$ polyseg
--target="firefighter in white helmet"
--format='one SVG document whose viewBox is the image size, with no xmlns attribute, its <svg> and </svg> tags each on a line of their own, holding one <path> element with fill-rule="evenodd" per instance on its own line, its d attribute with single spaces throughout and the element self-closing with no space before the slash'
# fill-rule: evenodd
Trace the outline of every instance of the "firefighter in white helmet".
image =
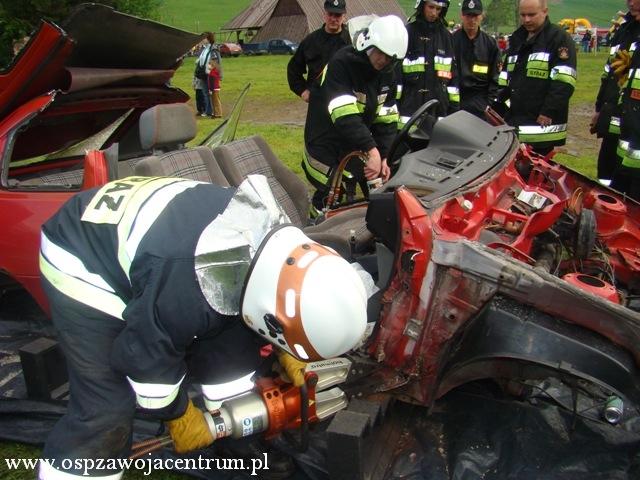
<svg viewBox="0 0 640 480">
<path fill-rule="evenodd" d="M 41 462 L 39 476 L 41 480 L 94 476 L 118 480 L 122 470 L 85 469 L 86 465 L 62 460 L 127 458 L 131 446 L 132 422 L 137 406 L 166 423 L 178 454 L 209 446 L 214 440 L 201 410 L 187 396 L 187 377 L 203 384 L 202 392 L 213 403 L 251 390 L 253 373 L 262 361 L 259 350 L 268 341 L 279 349 L 288 374 L 299 383 L 301 362 L 341 355 L 360 341 L 365 330 L 367 296 L 361 279 L 351 266 L 331 250 L 314 242 L 292 225 L 274 198 L 264 176 L 251 176 L 236 189 L 176 178 L 129 177 L 74 196 L 42 228 L 40 261 L 43 283 L 68 366 L 70 395 L 67 413 L 54 427 L 46 443 L 42 456 L 55 462 Z"/>
<path fill-rule="evenodd" d="M 398 110 L 396 104 L 396 83 L 393 71 L 395 64 L 403 58 L 407 49 L 407 32 L 401 19 L 392 15 L 376 18 L 356 37 L 354 46 L 344 47 L 334 55 L 324 71 L 318 92 L 312 93 L 305 126 L 305 151 L 302 166 L 310 183 L 317 189 L 312 200 L 314 213 L 323 209 L 329 189 L 327 184 L 333 170 L 345 155 L 356 150 L 366 152 L 368 160 L 364 166 L 359 160 L 347 165 L 348 175 L 361 183 L 366 192 L 365 178 L 370 180 L 380 177 L 386 181 L 390 174 L 386 159 L 387 151 L 397 131 Z"/>
</svg>

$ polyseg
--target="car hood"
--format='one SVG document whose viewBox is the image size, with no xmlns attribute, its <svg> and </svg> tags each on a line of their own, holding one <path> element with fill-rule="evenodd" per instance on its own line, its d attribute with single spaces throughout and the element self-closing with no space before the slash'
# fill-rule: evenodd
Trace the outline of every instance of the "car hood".
<svg viewBox="0 0 640 480">
<path fill-rule="evenodd" d="M 19 106 L 40 95 L 56 90 L 67 93 L 93 90 L 98 97 L 100 89 L 113 87 L 139 89 L 142 95 L 152 96 L 154 90 L 170 88 L 166 85 L 180 64 L 182 57 L 192 46 L 200 41 L 200 36 L 150 21 L 117 12 L 110 7 L 94 4 L 83 4 L 76 8 L 67 20 L 58 25 L 44 20 L 28 43 L 5 72 L 0 73 L 0 117 L 4 117 Z M 140 105 L 141 97 L 137 94 L 135 102 Z"/>
</svg>

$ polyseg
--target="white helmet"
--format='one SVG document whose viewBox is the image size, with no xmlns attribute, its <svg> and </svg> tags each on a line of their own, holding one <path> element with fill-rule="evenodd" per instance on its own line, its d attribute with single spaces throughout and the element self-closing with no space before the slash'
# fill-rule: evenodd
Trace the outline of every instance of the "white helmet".
<svg viewBox="0 0 640 480">
<path fill-rule="evenodd" d="M 444 8 L 449 7 L 449 0 L 416 0 L 415 7 L 413 8 L 418 9 L 421 5 L 422 4 L 427 3 L 427 2 L 435 4 Z"/>
<path fill-rule="evenodd" d="M 316 361 L 341 355 L 356 346 L 364 335 L 367 319 L 366 311 L 367 299 L 365 288 L 359 276 L 349 263 L 330 249 L 311 240 L 299 229 L 289 224 L 276 228 L 264 239 L 250 266 L 240 302 L 242 318 L 247 325 L 271 343 L 304 361 Z"/>
<path fill-rule="evenodd" d="M 374 19 L 366 30 L 360 33 L 355 43 L 357 51 L 364 51 L 371 47 L 375 47 L 387 55 L 396 59 L 402 59 L 406 54 L 408 43 L 408 34 L 403 21 L 398 17 L 394 15 L 389 15 Z"/>
</svg>

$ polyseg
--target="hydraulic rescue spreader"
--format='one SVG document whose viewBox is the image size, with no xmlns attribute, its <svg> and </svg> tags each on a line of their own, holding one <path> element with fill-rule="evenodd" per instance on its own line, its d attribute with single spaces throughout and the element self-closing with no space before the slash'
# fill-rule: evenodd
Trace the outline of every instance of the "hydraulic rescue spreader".
<svg viewBox="0 0 640 480">
<path fill-rule="evenodd" d="M 261 433 L 269 438 L 288 430 L 299 429 L 301 438 L 298 447 L 303 451 L 306 447 L 307 440 L 306 436 L 309 423 L 320 421 L 345 408 L 348 404 L 347 397 L 341 389 L 334 386 L 345 381 L 349 373 L 351 362 L 343 358 L 308 363 L 305 373 L 305 384 L 298 388 L 281 378 L 262 377 L 256 380 L 254 389 L 248 393 L 225 401 L 218 410 L 204 413 L 214 438 L 219 439 L 226 437 L 239 438 Z M 137 458 L 171 444 L 171 439 L 168 435 L 133 444 L 131 458 Z"/>
</svg>

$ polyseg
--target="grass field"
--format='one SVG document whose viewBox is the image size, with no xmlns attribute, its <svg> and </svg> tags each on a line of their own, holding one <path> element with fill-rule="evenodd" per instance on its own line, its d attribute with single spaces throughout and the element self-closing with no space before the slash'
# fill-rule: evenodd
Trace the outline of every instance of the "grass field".
<svg viewBox="0 0 640 480">
<path fill-rule="evenodd" d="M 251 4 L 252 0 L 164 0 L 158 11 L 158 19 L 162 22 L 188 31 L 199 32 L 207 30 L 217 31 L 227 22 Z M 604 27 L 609 25 L 611 19 L 618 10 L 625 9 L 624 1 L 616 0 L 549 0 L 549 9 L 551 21 L 556 22 L 564 18 L 588 18 L 592 24 Z M 413 12 L 416 0 L 397 0 L 400 5 L 408 15 Z M 451 0 L 449 19 L 456 21 L 459 10 L 460 0 Z M 485 0 L 484 5 L 485 10 L 492 0 Z"/>
<path fill-rule="evenodd" d="M 303 129 L 306 105 L 288 90 L 286 79 L 286 65 L 290 56 L 262 56 L 224 59 L 224 79 L 222 83 L 223 106 L 226 112 L 246 83 L 251 82 L 252 86 L 247 99 L 238 132 L 239 136 L 261 134 L 272 147 L 277 156 L 295 172 L 301 174 L 299 166 L 303 143 Z M 598 146 L 594 137 L 588 134 L 587 129 L 599 83 L 599 76 L 607 54 L 603 52 L 596 54 L 579 54 L 579 77 L 576 91 L 571 101 L 569 128 L 569 141 L 564 153 L 557 155 L 557 159 L 591 177 L 595 176 L 595 161 Z M 41 454 L 38 448 L 0 441 L 0 478 L 4 480 L 31 480 L 35 474 L 29 470 L 8 471 L 1 458 L 36 458 Z M 173 84 L 192 95 L 191 83 L 194 59 L 187 59 L 173 79 Z M 219 124 L 219 120 L 198 119 L 198 137 L 191 143 L 196 144 L 212 129 Z M 162 480 L 174 480 L 186 478 L 178 474 L 155 472 L 151 478 Z M 140 480 L 150 478 L 139 471 L 131 471 L 124 476 L 128 480 Z M 220 0 L 220 4 L 232 4 Z"/>
</svg>

